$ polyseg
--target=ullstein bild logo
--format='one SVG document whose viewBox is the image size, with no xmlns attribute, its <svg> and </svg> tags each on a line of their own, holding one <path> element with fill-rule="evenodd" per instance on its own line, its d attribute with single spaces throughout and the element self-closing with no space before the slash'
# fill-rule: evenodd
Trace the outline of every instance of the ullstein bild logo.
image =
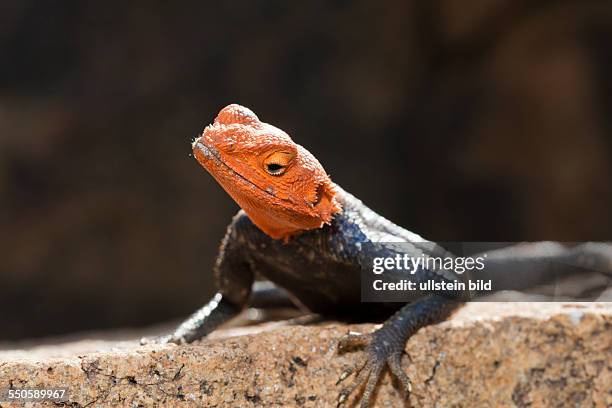
<svg viewBox="0 0 612 408">
<path fill-rule="evenodd" d="M 371 243 L 363 247 L 364 254 L 376 254 L 370 261 L 369 267 L 362 270 L 361 285 L 362 302 L 410 302 L 428 294 L 436 294 L 460 300 L 496 300 L 487 295 L 507 291 L 526 291 L 532 295 L 531 300 L 544 301 L 557 301 L 570 294 L 577 294 L 576 281 L 572 284 L 571 278 L 582 280 L 587 276 L 599 275 L 601 290 L 583 294 L 579 299 L 583 301 L 590 301 L 598 299 L 597 295 L 611 286 L 609 266 L 597 262 L 603 258 L 597 251 L 605 246 L 597 243 L 553 243 L 545 242 L 523 243 L 488 243 L 484 242 L 456 243 L 406 242 L 405 243 Z"/>
</svg>

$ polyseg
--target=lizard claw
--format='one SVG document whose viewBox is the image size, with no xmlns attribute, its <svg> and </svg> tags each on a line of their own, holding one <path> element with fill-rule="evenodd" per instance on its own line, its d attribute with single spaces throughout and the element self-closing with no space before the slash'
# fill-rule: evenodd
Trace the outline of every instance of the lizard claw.
<svg viewBox="0 0 612 408">
<path fill-rule="evenodd" d="M 340 377 L 336 384 L 338 385 L 352 374 L 356 375 L 351 385 L 341 390 L 338 399 L 337 407 L 341 407 L 355 390 L 365 384 L 365 388 L 361 400 L 361 408 L 369 407 L 373 393 L 384 368 L 388 366 L 394 376 L 401 382 L 407 397 L 412 389 L 411 381 L 401 367 L 401 360 L 404 344 L 387 336 L 385 330 L 379 330 L 371 334 L 364 334 L 350 333 L 339 340 L 338 345 L 338 351 L 342 353 L 350 349 L 366 347 L 365 355 L 355 364 L 341 373 Z"/>
<path fill-rule="evenodd" d="M 407 396 L 412 392 L 412 384 L 410 379 L 401 367 L 401 361 L 402 353 L 394 353 L 387 358 L 387 363 L 392 373 L 401 383 Z"/>
</svg>

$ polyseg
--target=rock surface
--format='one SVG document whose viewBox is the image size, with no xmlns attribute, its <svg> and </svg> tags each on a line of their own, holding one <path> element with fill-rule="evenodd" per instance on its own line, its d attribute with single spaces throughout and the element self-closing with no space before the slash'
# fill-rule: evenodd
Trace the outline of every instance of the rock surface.
<svg viewBox="0 0 612 408">
<path fill-rule="evenodd" d="M 277 322 L 244 328 L 219 331 L 210 339 L 188 346 L 161 345 L 138 346 L 136 341 L 82 341 L 21 351 L 17 350 L 0 351 L 0 388 L 69 387 L 68 406 L 159 406 L 248 407 L 256 406 L 335 407 L 340 385 L 336 385 L 339 373 L 351 365 L 361 352 L 336 355 L 333 341 L 350 330 L 369 331 L 376 327 L 371 324 L 349 325 L 337 323 L 298 325 Z M 376 396 L 376 407 L 418 406 L 499 407 L 590 406 L 601 407 L 612 406 L 612 303 L 473 303 L 462 308 L 448 321 L 421 330 L 409 340 L 402 365 L 413 381 L 413 390 L 407 402 L 403 400 L 401 389 L 387 372 L 383 377 Z M 0 402 L 0 407 L 20 405 Z"/>
</svg>

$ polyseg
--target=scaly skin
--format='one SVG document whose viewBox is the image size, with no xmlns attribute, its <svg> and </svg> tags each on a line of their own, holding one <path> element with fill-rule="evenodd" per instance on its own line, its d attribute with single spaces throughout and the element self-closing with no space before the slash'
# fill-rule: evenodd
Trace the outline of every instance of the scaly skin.
<svg viewBox="0 0 612 408">
<path fill-rule="evenodd" d="M 218 292 L 212 300 L 178 327 L 174 333 L 160 340 L 178 343 L 191 342 L 204 336 L 251 304 L 260 303 L 262 297 L 270 294 L 270 287 L 254 286 L 255 276 L 261 276 L 290 293 L 291 299 L 310 310 L 323 315 L 362 320 L 388 318 L 381 328 L 372 334 L 347 336 L 339 341 L 340 352 L 355 346 L 367 346 L 364 360 L 340 375 L 340 382 L 355 372 L 353 384 L 340 391 L 338 402 L 342 404 L 353 391 L 365 384 L 360 406 L 368 407 L 381 372 L 387 365 L 409 393 L 411 387 L 409 378 L 400 369 L 401 359 L 407 339 L 421 327 L 445 319 L 461 302 L 451 297 L 431 293 L 404 305 L 396 303 L 361 303 L 360 276 L 371 268 L 373 257 L 394 256 L 394 248 L 367 244 L 400 241 L 408 243 L 410 255 L 451 255 L 439 246 L 388 221 L 331 181 L 321 165 L 306 149 L 294 143 L 285 132 L 259 120 L 253 112 L 239 105 L 229 105 L 220 112 L 216 119 L 193 144 L 193 151 L 196 158 L 242 208 L 229 225 L 214 268 Z M 491 252 L 494 267 L 488 269 L 488 278 L 494 278 L 496 271 L 517 272 L 529 271 L 524 281 L 530 286 L 546 278 L 538 274 L 552 257 L 540 255 L 539 245 Z M 609 247 L 594 244 L 575 251 L 559 247 L 553 258 L 563 260 L 569 272 L 576 265 L 597 263 L 599 269 L 612 270 L 612 255 Z M 418 281 L 435 280 L 442 281 L 456 278 L 442 271 L 420 270 L 410 278 Z"/>
<path fill-rule="evenodd" d="M 334 214 L 339 212 L 340 208 L 335 197 L 334 185 L 317 160 L 304 148 L 294 143 L 286 133 L 279 129 L 260 121 L 253 112 L 238 105 L 229 105 L 220 112 L 213 124 L 207 127 L 201 137 L 194 142 L 194 154 L 197 159 L 244 210 L 255 224 L 269 236 L 276 239 L 288 237 L 306 230 L 316 229 L 329 222 Z"/>
</svg>

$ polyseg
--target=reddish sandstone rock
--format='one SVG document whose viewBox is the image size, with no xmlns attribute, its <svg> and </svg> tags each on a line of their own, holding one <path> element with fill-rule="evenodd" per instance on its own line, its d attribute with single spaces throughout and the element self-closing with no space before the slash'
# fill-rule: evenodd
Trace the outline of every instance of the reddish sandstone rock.
<svg viewBox="0 0 612 408">
<path fill-rule="evenodd" d="M 165 406 L 242 407 L 257 406 L 334 407 L 341 386 L 335 384 L 339 373 L 354 361 L 359 352 L 337 356 L 334 349 L 335 340 L 349 330 L 369 331 L 375 327 L 371 324 L 351 325 L 328 323 L 308 325 L 292 325 L 280 322 L 218 332 L 210 339 L 189 346 L 159 345 L 139 347 L 136 340 L 117 342 L 88 341 L 41 347 L 26 352 L 14 351 L 0 352 L 0 388 L 51 387 L 67 386 L 73 406 Z M 612 405 L 612 303 L 573 304 L 563 303 L 473 303 L 462 308 L 449 321 L 420 330 L 407 344 L 403 365 L 413 382 L 413 391 L 409 399 L 413 406 L 444 406 L 479 407 L 516 406 L 520 407 L 569 406 L 605 407 Z M 386 373 L 382 379 L 376 398 L 376 407 L 403 407 L 401 390 Z"/>
</svg>

